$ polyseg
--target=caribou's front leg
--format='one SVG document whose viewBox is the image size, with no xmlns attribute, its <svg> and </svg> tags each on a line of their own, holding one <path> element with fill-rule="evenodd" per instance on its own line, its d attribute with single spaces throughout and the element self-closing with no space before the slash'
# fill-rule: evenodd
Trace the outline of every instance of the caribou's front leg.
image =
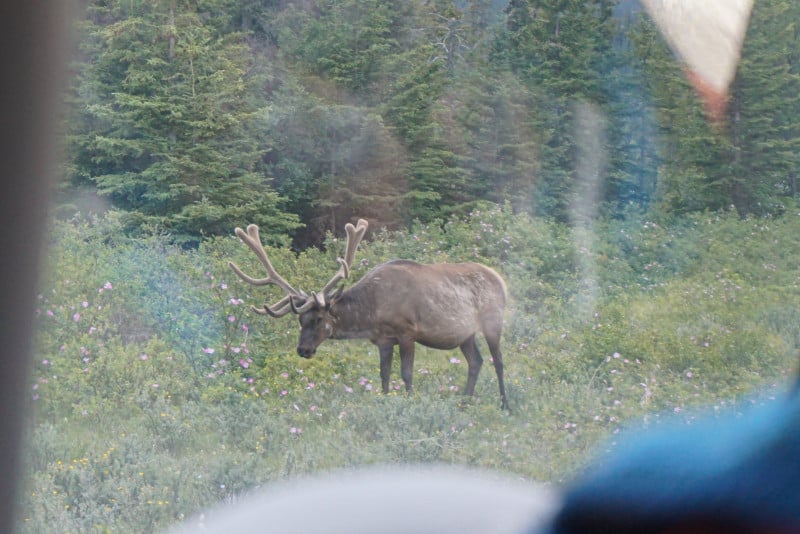
<svg viewBox="0 0 800 534">
<path fill-rule="evenodd" d="M 412 391 L 413 369 L 415 350 L 415 344 L 414 340 L 404 339 L 399 340 L 401 367 L 401 375 L 406 387 L 406 391 L 408 392 Z"/>
<path fill-rule="evenodd" d="M 378 346 L 380 355 L 380 373 L 382 385 L 382 391 L 385 395 L 389 390 L 389 384 L 392 364 L 394 344 L 392 343 L 385 343 Z"/>
</svg>

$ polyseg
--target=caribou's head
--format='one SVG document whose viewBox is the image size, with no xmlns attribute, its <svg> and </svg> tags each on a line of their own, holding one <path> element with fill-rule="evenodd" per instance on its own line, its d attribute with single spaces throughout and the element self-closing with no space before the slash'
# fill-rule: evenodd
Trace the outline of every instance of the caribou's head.
<svg viewBox="0 0 800 534">
<path fill-rule="evenodd" d="M 359 219 L 356 226 L 349 223 L 345 226 L 347 237 L 346 249 L 344 258 L 337 258 L 340 266 L 338 271 L 320 291 L 307 294 L 303 291 L 295 289 L 275 271 L 260 240 L 258 227 L 253 224 L 249 225 L 246 232 L 240 228 L 234 229 L 237 235 L 257 256 L 267 271 L 266 278 L 256 279 L 246 275 L 234 262 L 229 262 L 230 266 L 242 280 L 253 285 L 259 286 L 271 284 L 279 286 L 286 293 L 283 298 L 271 306 L 265 304 L 263 308 L 251 307 L 258 314 L 280 317 L 291 312 L 298 315 L 301 327 L 297 350 L 300 357 L 311 358 L 320 344 L 333 333 L 333 317 L 330 309 L 341 294 L 343 288 L 334 289 L 339 282 L 348 278 L 357 247 L 368 226 L 366 219 Z"/>
<path fill-rule="evenodd" d="M 308 310 L 298 314 L 298 317 L 301 327 L 297 348 L 297 352 L 301 357 L 310 358 L 314 355 L 318 346 L 326 339 L 332 335 L 334 327 L 334 318 L 331 312 L 332 307 L 342 290 L 341 286 L 333 295 L 320 297 L 315 295 L 314 304 Z"/>
</svg>

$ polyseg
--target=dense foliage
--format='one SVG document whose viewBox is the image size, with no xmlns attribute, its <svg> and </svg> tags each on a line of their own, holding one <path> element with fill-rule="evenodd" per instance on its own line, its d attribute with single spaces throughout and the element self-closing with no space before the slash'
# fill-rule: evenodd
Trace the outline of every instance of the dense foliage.
<svg viewBox="0 0 800 534">
<path fill-rule="evenodd" d="M 195 246 L 203 236 L 229 234 L 231 226 L 259 222 L 273 243 L 292 235 L 297 247 L 321 244 L 327 231 L 339 232 L 344 221 L 367 216 L 375 227 L 404 228 L 413 220 L 424 222 L 469 213 L 477 201 L 510 202 L 516 211 L 570 222 L 588 188 L 592 202 L 608 216 L 620 216 L 633 206 L 667 215 L 733 207 L 741 214 L 780 214 L 797 194 L 800 43 L 792 22 L 800 16 L 800 6 L 786 0 L 758 1 L 748 33 L 724 128 L 709 125 L 677 62 L 635 2 L 550 0 L 397 2 L 354 1 L 326 2 L 115 0 L 89 2 L 80 29 L 83 37 L 70 98 L 63 211 L 70 215 L 75 194 L 99 194 L 124 211 L 127 229 L 157 228 Z"/>
<path fill-rule="evenodd" d="M 698 214 L 668 227 L 643 218 L 598 225 L 579 238 L 574 227 L 513 214 L 511 207 L 484 204 L 466 218 L 412 226 L 411 232 L 381 233 L 363 243 L 353 278 L 390 257 L 412 257 L 428 261 L 476 259 L 497 268 L 509 282 L 510 298 L 503 341 L 511 414 L 500 411 L 496 380 L 491 368 L 482 371 L 473 402 L 459 395 L 467 377 L 460 351 L 418 350 L 414 394 L 407 397 L 395 369 L 392 395 L 380 395 L 377 349 L 365 341 L 328 341 L 313 360 L 300 359 L 294 352 L 298 328 L 295 319 L 272 320 L 251 314 L 246 307 L 277 296 L 241 283 L 225 264 L 229 257 L 255 271 L 257 262 L 234 236 L 205 241 L 197 251 L 177 248 L 163 237 L 125 238 L 118 213 L 98 220 L 55 223 L 50 236 L 50 269 L 38 298 L 36 351 L 30 393 L 33 416 L 28 442 L 22 532 L 153 532 L 215 503 L 231 501 L 244 491 L 296 475 L 375 463 L 438 462 L 487 468 L 550 484 L 563 483 L 595 453 L 598 442 L 673 415 L 691 425 L 703 405 L 725 414 L 742 402 L 766 402 L 779 397 L 796 370 L 800 336 L 799 214 L 793 212 L 779 219 L 742 219 L 730 214 Z M 332 273 L 343 242 L 329 239 L 327 253 L 314 248 L 296 256 L 286 247 L 267 247 L 277 269 L 292 282 L 307 289 L 320 287 Z"/>
</svg>

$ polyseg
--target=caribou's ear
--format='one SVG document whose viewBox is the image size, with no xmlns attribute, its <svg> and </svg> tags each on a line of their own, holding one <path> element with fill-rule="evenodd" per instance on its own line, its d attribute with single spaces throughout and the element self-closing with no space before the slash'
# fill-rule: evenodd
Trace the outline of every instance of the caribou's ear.
<svg viewBox="0 0 800 534">
<path fill-rule="evenodd" d="M 337 290 L 327 298 L 327 304 L 326 308 L 329 309 L 331 305 L 335 303 L 341 296 L 344 290 L 344 286 L 339 286 Z"/>
</svg>

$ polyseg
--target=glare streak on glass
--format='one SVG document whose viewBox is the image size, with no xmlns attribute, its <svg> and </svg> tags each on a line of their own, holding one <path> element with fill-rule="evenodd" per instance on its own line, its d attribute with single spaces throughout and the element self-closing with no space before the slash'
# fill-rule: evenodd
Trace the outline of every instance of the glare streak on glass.
<svg viewBox="0 0 800 534">
<path fill-rule="evenodd" d="M 604 149 L 605 127 L 605 120 L 596 108 L 582 101 L 575 104 L 575 131 L 577 151 L 574 188 L 570 216 L 577 262 L 583 283 L 583 290 L 580 294 L 579 301 L 581 314 L 587 317 L 591 315 L 597 295 L 597 278 L 593 257 L 596 247 L 592 225 L 597 217 L 599 208 L 601 178 L 606 160 Z"/>
</svg>

